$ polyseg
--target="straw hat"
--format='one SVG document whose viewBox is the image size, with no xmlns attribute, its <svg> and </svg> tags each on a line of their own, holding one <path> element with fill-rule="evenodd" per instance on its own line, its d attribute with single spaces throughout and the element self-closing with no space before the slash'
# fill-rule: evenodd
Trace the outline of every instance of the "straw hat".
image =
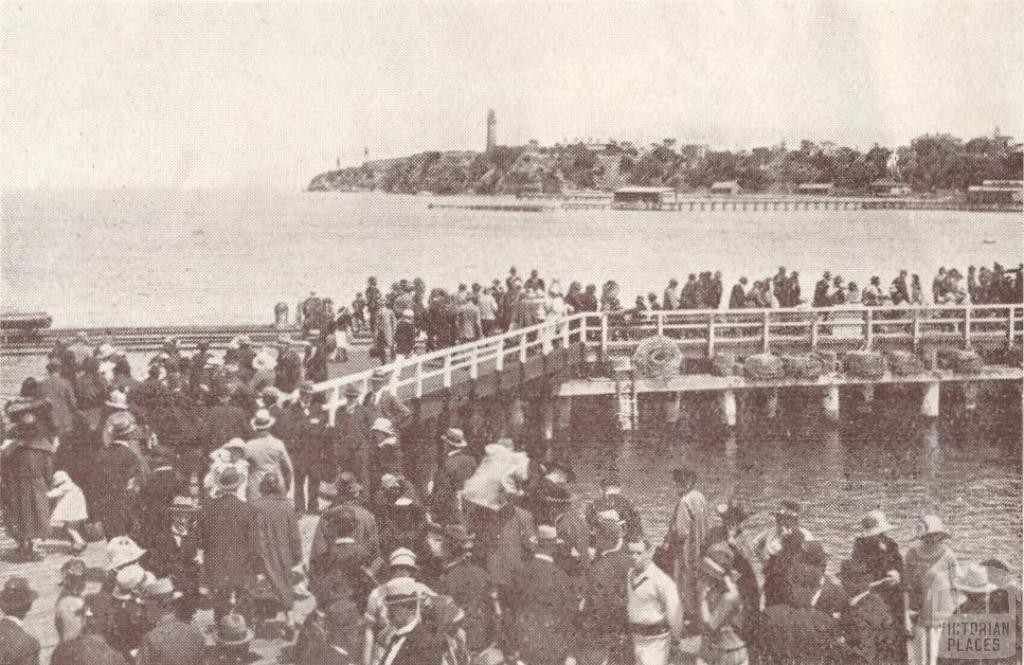
<svg viewBox="0 0 1024 665">
<path fill-rule="evenodd" d="M 270 429 L 275 424 L 276 420 L 267 409 L 259 409 L 250 421 L 250 425 L 254 431 L 260 431 Z"/>
<path fill-rule="evenodd" d="M 416 583 L 412 578 L 406 577 L 400 577 L 388 581 L 385 585 L 385 603 L 389 605 L 410 603 L 419 601 L 419 589 Z"/>
<path fill-rule="evenodd" d="M 128 411 L 120 411 L 110 415 L 108 421 L 111 427 L 111 433 L 113 437 L 124 437 L 130 434 L 136 430 L 136 424 L 134 419 Z"/>
<path fill-rule="evenodd" d="M 391 436 L 395 436 L 396 432 L 390 419 L 382 417 L 377 417 L 373 423 L 371 431 L 377 432 Z"/>
<path fill-rule="evenodd" d="M 390 567 L 405 567 L 414 569 L 418 569 L 416 554 L 411 549 L 404 548 L 398 548 L 391 552 L 388 559 L 388 563 Z"/>
<path fill-rule="evenodd" d="M 388 436 L 378 443 L 378 448 L 389 446 L 398 446 L 398 441 L 395 436 Z"/>
<path fill-rule="evenodd" d="M 558 540 L 557 530 L 554 526 L 546 524 L 537 525 L 535 539 L 536 543 L 556 543 Z"/>
<path fill-rule="evenodd" d="M 143 585 L 142 590 L 142 597 L 145 602 L 152 602 L 174 600 L 181 598 L 183 594 L 175 588 L 173 581 L 169 578 L 165 577 L 163 578 L 155 579 Z"/>
<path fill-rule="evenodd" d="M 112 594 L 116 599 L 125 600 L 131 598 L 135 590 L 147 582 L 147 573 L 139 564 L 132 564 L 118 571 L 115 580 L 116 587 Z"/>
<path fill-rule="evenodd" d="M 1000 587 L 990 581 L 987 567 L 977 564 L 968 564 L 959 568 L 953 580 L 953 586 L 957 589 L 966 593 L 990 593 L 997 590 Z"/>
<path fill-rule="evenodd" d="M 895 527 L 889 523 L 886 516 L 883 511 L 875 509 L 867 513 L 861 518 L 860 525 L 861 530 L 860 537 L 873 537 L 894 529 Z"/>
<path fill-rule="evenodd" d="M 457 428 L 449 428 L 442 436 L 442 438 L 449 447 L 456 448 L 465 448 L 467 445 L 463 431 Z"/>
<path fill-rule="evenodd" d="M 108 563 L 108 569 L 118 569 L 128 565 L 137 561 L 145 554 L 147 550 L 140 548 L 129 536 L 116 536 L 108 541 L 106 548 Z"/>
<path fill-rule="evenodd" d="M 918 534 L 914 539 L 920 539 L 930 535 L 940 535 L 948 539 L 951 535 L 946 529 L 941 519 L 935 515 L 926 515 L 919 519 L 918 528 Z"/>
<path fill-rule="evenodd" d="M 126 410 L 129 408 L 126 394 L 118 390 L 111 391 L 108 399 L 105 404 L 108 407 L 120 410 Z"/>
</svg>

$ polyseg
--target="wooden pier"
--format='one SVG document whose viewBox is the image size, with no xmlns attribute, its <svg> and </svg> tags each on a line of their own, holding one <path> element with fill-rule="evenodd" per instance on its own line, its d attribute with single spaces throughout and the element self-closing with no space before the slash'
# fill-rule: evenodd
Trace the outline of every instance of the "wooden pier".
<svg viewBox="0 0 1024 665">
<path fill-rule="evenodd" d="M 982 212 L 1021 212 L 1021 206 L 985 205 L 963 201 L 892 197 L 839 197 L 791 196 L 779 197 L 738 195 L 714 197 L 678 197 L 649 206 L 641 205 L 634 206 L 614 204 L 610 198 L 567 199 L 561 203 L 562 210 L 598 210 L 603 209 L 708 212 L 743 211 L 833 211 L 856 210 L 944 210 Z"/>
<path fill-rule="evenodd" d="M 647 393 L 715 392 L 720 395 L 726 424 L 735 420 L 735 392 L 756 389 L 773 394 L 789 388 L 819 388 L 826 415 L 838 414 L 839 387 L 914 383 L 924 387 L 922 414 L 937 416 L 939 385 L 953 383 L 1022 382 L 1020 346 L 1024 335 L 1024 307 L 1017 305 L 959 307 L 843 308 L 752 310 L 653 311 L 637 322 L 620 313 L 584 313 L 414 357 L 383 368 L 390 373 L 389 390 L 409 403 L 417 420 L 439 429 L 462 422 L 468 412 L 481 414 L 503 433 L 530 418 L 542 418 L 544 438 L 552 439 L 555 422 L 568 422 L 572 397 L 615 396 L 621 425 L 627 430 L 636 423 L 638 396 Z M 759 381 L 733 376 L 712 376 L 700 363 L 722 353 L 742 358 L 757 353 L 789 354 L 831 350 L 841 358 L 846 351 L 916 351 L 929 370 L 905 377 L 887 373 L 874 379 L 829 372 L 813 380 L 785 379 Z M 639 377 L 628 361 L 640 341 L 656 336 L 671 340 L 698 370 L 662 379 Z M 990 362 L 979 372 L 961 374 L 935 367 L 935 357 L 945 349 L 975 349 Z M 329 419 L 344 402 L 344 389 L 354 383 L 364 395 L 369 390 L 370 370 L 320 383 Z"/>
</svg>

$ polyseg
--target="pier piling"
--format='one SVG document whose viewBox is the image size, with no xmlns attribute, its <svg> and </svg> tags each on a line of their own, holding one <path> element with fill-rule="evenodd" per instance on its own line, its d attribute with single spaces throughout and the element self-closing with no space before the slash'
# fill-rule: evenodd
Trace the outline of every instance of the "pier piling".
<svg viewBox="0 0 1024 665">
<path fill-rule="evenodd" d="M 937 418 L 939 415 L 940 399 L 940 381 L 932 381 L 926 384 L 926 385 L 921 407 L 921 415 L 927 418 Z"/>
<path fill-rule="evenodd" d="M 723 423 L 728 427 L 735 427 L 737 423 L 737 408 L 735 392 L 732 390 L 726 390 L 719 393 L 719 402 Z"/>
<path fill-rule="evenodd" d="M 832 422 L 838 422 L 840 417 L 840 390 L 838 385 L 831 385 L 826 388 L 823 398 L 822 406 L 825 417 Z"/>
</svg>

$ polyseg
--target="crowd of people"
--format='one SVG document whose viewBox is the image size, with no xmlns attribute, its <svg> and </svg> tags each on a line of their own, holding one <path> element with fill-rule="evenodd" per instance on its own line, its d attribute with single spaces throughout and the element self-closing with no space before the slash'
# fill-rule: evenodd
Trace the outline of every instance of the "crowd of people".
<svg viewBox="0 0 1024 665">
<path fill-rule="evenodd" d="M 91 540 L 105 540 L 107 570 L 99 588 L 88 588 L 83 559 L 71 558 L 61 569 L 63 592 L 53 612 L 61 640 L 50 661 L 55 665 L 248 663 L 257 659 L 251 648 L 255 628 L 279 643 L 281 662 L 373 665 L 493 663 L 627 663 L 665 665 L 677 647 L 706 663 L 936 663 L 941 622 L 981 606 L 1006 612 L 1017 599 L 1006 566 L 993 559 L 981 567 L 960 564 L 948 544 L 950 534 L 937 516 L 925 516 L 912 547 L 902 556 L 885 515 L 875 510 L 861 519 L 852 555 L 839 566 L 839 584 L 826 574 L 829 554 L 801 522 L 801 505 L 785 500 L 768 532 L 747 535 L 745 507 L 733 500 L 714 507 L 699 489 L 698 473 L 682 467 L 673 474 L 679 491 L 668 527 L 646 524 L 613 473 L 604 476 L 594 501 L 572 494 L 570 469 L 524 453 L 515 442 L 447 428 L 437 439 L 418 430 L 408 407 L 389 390 L 391 376 L 378 369 L 366 394 L 350 385 L 331 425 L 311 383 L 294 372 L 293 344 L 284 339 L 272 365 L 244 338 L 212 364 L 204 349 L 187 358 L 169 338 L 141 383 L 110 350 L 81 339 L 53 350 L 45 380 L 26 379 L 19 399 L 7 405 L 2 490 L 7 531 L 20 543 L 17 561 L 39 561 L 38 540 L 59 533 L 77 557 Z M 37 595 L 27 579 L 12 574 L 0 594 L 1 663 L 35 663 L 40 646 L 20 625 Z M 317 521 L 308 552 L 300 540 L 299 519 L 304 512 Z M 315 608 L 300 621 L 293 615 L 296 599 L 311 594 Z M 206 631 L 194 620 L 197 610 L 210 608 L 215 626 Z M 252 384 L 261 372 L 267 385 Z"/>
<path fill-rule="evenodd" d="M 454 289 L 435 288 L 428 290 L 422 278 L 397 280 L 385 294 L 375 277 L 369 277 L 365 290 L 357 292 L 350 308 L 344 305 L 335 311 L 333 301 L 312 294 L 298 305 L 299 317 L 308 336 L 318 340 L 319 358 L 347 359 L 353 336 L 367 331 L 371 337 L 371 354 L 383 364 L 412 355 L 423 338 L 427 352 L 499 333 L 524 328 L 551 319 L 579 312 L 609 312 L 621 314 L 621 323 L 640 321 L 652 311 L 720 309 L 723 305 L 730 309 L 856 306 L 874 307 L 927 305 L 1008 304 L 1024 302 L 1022 265 L 1010 270 L 995 262 L 991 268 L 969 266 L 966 277 L 957 269 L 940 267 L 932 282 L 930 297 L 923 289 L 919 275 L 902 270 L 884 287 L 879 276 L 872 276 L 864 287 L 825 270 L 809 298 L 802 293 L 799 273 L 781 266 L 775 275 L 751 282 L 746 276 L 740 277 L 723 304 L 724 289 L 722 271 L 691 273 L 683 284 L 673 277 L 661 294 L 637 295 L 631 308 L 621 303 L 619 284 L 612 279 L 600 286 L 571 281 L 564 290 L 560 279 L 546 279 L 533 269 L 525 281 L 513 266 L 504 280 L 494 278 L 489 285 L 461 283 Z"/>
</svg>

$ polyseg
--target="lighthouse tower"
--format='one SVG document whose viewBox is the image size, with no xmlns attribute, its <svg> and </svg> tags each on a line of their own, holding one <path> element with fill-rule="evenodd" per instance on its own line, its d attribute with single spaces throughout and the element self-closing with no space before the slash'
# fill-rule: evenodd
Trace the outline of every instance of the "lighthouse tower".
<svg viewBox="0 0 1024 665">
<path fill-rule="evenodd" d="M 488 109 L 487 118 L 486 151 L 489 153 L 496 147 L 496 115 L 494 109 Z"/>
</svg>

